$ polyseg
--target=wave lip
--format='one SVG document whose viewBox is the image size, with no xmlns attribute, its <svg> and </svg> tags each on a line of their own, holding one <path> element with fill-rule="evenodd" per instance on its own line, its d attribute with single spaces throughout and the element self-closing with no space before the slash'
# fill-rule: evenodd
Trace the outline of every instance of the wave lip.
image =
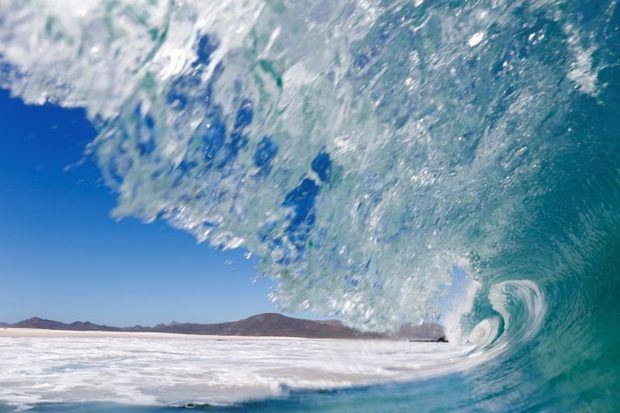
<svg viewBox="0 0 620 413">
<path fill-rule="evenodd" d="M 598 81 L 597 42 L 584 33 L 587 27 L 574 23 L 576 11 L 553 2 L 516 3 L 509 1 L 463 4 L 455 14 L 444 3 L 430 4 L 399 1 L 388 7 L 381 1 L 307 5 L 286 1 L 279 6 L 258 0 L 235 4 L 189 0 L 181 2 L 121 2 L 93 1 L 77 6 L 68 1 L 10 0 L 0 5 L 0 38 L 1 84 L 30 103 L 51 101 L 65 107 L 82 106 L 101 133 L 89 149 L 96 156 L 107 183 L 120 195 L 115 217 L 134 216 L 148 222 L 161 218 L 218 248 L 245 248 L 259 259 L 261 272 L 275 279 L 279 287 L 271 297 L 288 310 L 312 309 L 367 329 L 396 328 L 404 322 L 446 320 L 454 337 L 460 336 L 462 311 L 444 307 L 445 302 L 471 302 L 467 288 L 459 301 L 450 296 L 454 279 L 452 267 L 466 261 L 466 271 L 480 282 L 479 292 L 506 278 L 478 270 L 511 244 L 505 234 L 528 213 L 525 206 L 537 202 L 540 190 L 527 188 L 559 154 L 545 139 L 547 123 L 563 124 L 576 100 L 601 96 L 604 84 Z M 613 10 L 602 10 L 592 19 L 605 28 Z M 566 152 L 579 151 L 563 131 Z"/>
<path fill-rule="evenodd" d="M 490 360 L 506 352 L 509 348 L 523 346 L 533 339 L 541 330 L 544 323 L 547 307 L 544 294 L 535 282 L 528 280 L 510 280 L 493 285 L 490 289 L 488 299 L 493 309 L 498 314 L 486 318 L 479 322 L 471 331 L 466 341 L 476 345 L 476 351 L 484 354 L 485 359 Z"/>
</svg>

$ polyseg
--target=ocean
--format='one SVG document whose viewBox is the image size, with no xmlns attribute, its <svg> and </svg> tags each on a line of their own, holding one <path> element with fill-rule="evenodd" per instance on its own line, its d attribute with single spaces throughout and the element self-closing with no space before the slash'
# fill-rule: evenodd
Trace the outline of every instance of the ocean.
<svg viewBox="0 0 620 413">
<path fill-rule="evenodd" d="M 88 1 L 7 0 L 0 3 L 0 86 L 29 104 L 51 103 L 64 108 L 82 108 L 99 135 L 85 150 L 98 164 L 105 182 L 118 196 L 114 217 L 132 216 L 147 222 L 161 219 L 218 249 L 242 248 L 260 260 L 259 271 L 278 283 L 271 298 L 287 311 L 311 310 L 369 331 L 395 328 L 404 322 L 433 321 L 446 326 L 451 346 L 470 348 L 478 364 L 468 354 L 446 355 L 438 344 L 431 353 L 398 361 L 404 365 L 440 359 L 443 366 L 459 365 L 465 368 L 394 380 L 392 376 L 361 383 L 292 386 L 274 376 L 279 393 L 265 394 L 250 403 L 234 401 L 218 408 L 206 392 L 188 393 L 182 400 L 207 411 L 495 411 L 499 412 L 554 411 L 614 412 L 620 409 L 620 49 L 619 10 L 615 0 L 344 1 L 247 0 L 235 2 L 187 0 Z M 99 377 L 40 404 L 26 397 L 34 411 L 122 411 L 120 406 L 105 403 L 133 398 L 120 387 L 76 397 L 97 388 Z M 19 381 L 1 386 L 0 401 L 12 404 L 24 383 Z M 176 411 L 178 399 L 163 398 L 160 407 L 126 407 L 127 411 Z M 131 380 L 136 370 L 117 365 L 111 373 L 121 384 Z M 384 355 L 347 363 L 362 370 L 384 361 Z M 205 383 L 202 369 L 189 363 L 178 374 L 196 373 L 191 382 Z M 230 359 L 229 374 L 253 367 L 250 357 L 238 366 Z M 30 396 L 44 394 L 43 388 L 29 387 Z M 399 348 L 396 358 L 409 354 Z M 43 377 L 33 372 L 27 380 Z"/>
<path fill-rule="evenodd" d="M 370 389 L 374 385 L 388 385 L 397 388 L 401 384 L 416 380 L 435 378 L 461 372 L 486 361 L 486 354 L 477 351 L 474 345 L 461 346 L 445 343 L 422 343 L 409 341 L 200 336 L 141 333 L 90 333 L 19 330 L 9 330 L 11 334 L 0 338 L 0 350 L 3 356 L 0 366 L 0 397 L 9 411 L 27 409 L 35 411 L 90 411 L 125 409 L 132 411 L 165 411 L 165 407 L 210 409 L 216 411 L 281 408 L 306 409 L 304 401 L 317 399 L 311 403 L 344 405 L 338 398 L 349 393 L 345 389 Z M 363 394 L 366 390 L 355 390 Z"/>
</svg>

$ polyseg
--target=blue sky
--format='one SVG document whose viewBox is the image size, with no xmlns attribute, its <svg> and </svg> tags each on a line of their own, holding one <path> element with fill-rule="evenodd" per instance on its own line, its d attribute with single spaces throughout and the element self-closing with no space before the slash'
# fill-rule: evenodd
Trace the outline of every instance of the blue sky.
<svg viewBox="0 0 620 413">
<path fill-rule="evenodd" d="M 66 110 L 51 105 L 39 106 L 27 105 L 0 89 L 0 321 L 12 322 L 35 315 L 65 321 L 84 320 L 115 325 L 149 324 L 171 321 L 213 322 L 237 319 L 256 313 L 277 310 L 266 297 L 271 283 L 264 279 L 252 284 L 255 273 L 255 262 L 244 260 L 241 251 L 217 251 L 204 244 L 198 245 L 191 235 L 169 228 L 163 221 L 146 225 L 134 219 L 114 220 L 109 215 L 115 204 L 115 195 L 101 181 L 99 172 L 93 160 L 88 158 L 81 162 L 85 145 L 94 138 L 95 132 L 81 110 Z"/>
</svg>

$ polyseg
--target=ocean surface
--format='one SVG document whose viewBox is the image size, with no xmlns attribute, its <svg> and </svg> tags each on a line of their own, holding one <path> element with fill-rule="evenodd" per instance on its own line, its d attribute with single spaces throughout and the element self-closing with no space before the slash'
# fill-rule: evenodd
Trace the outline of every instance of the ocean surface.
<svg viewBox="0 0 620 413">
<path fill-rule="evenodd" d="M 214 411 L 582 411 L 611 412 L 620 410 L 620 17 L 616 0 L 344 1 L 242 0 L 231 2 L 196 0 L 145 0 L 119 1 L 5 0 L 0 3 L 0 85 L 28 104 L 52 103 L 64 108 L 82 108 L 100 135 L 85 149 L 98 163 L 106 183 L 119 195 L 114 216 L 134 216 L 148 223 L 160 219 L 208 244 L 222 249 L 242 248 L 260 261 L 260 272 L 278 282 L 272 298 L 287 310 L 311 310 L 364 329 L 391 329 L 406 321 L 426 320 L 445 324 L 452 345 L 471 349 L 483 362 L 470 363 L 470 355 L 436 352 L 401 362 L 459 364 L 465 368 L 431 377 L 417 376 L 395 384 L 392 377 L 344 389 L 329 382 L 317 389 L 286 391 L 249 404 L 205 408 Z M 82 388 L 59 394 L 52 404 L 33 405 L 35 411 L 121 411 L 105 404 L 73 404 L 76 394 L 98 388 L 95 377 Z M 363 370 L 383 361 L 373 358 L 351 361 L 351 366 Z M 135 369 L 122 372 L 122 365 L 115 367 L 118 380 L 130 382 Z M 209 396 L 198 391 L 183 400 L 209 404 Z M 108 401 L 131 397 L 114 387 Z M 251 369 L 249 358 L 229 369 Z M 23 384 L 15 382 L 0 393 L 18 391 Z"/>
<path fill-rule="evenodd" d="M 95 412 L 109 404 L 113 406 L 139 406 L 125 408 L 140 410 L 143 405 L 156 410 L 166 406 L 184 407 L 217 406 L 210 409 L 228 410 L 225 405 L 240 409 L 261 405 L 242 403 L 272 398 L 275 405 L 292 403 L 294 399 L 311 397 L 314 392 L 318 395 L 335 395 L 341 389 L 388 383 L 395 385 L 417 379 L 436 377 L 465 370 L 485 361 L 485 353 L 477 352 L 475 345 L 459 346 L 443 343 L 414 343 L 407 341 L 390 341 L 281 338 L 180 336 L 151 334 L 103 334 L 87 337 L 74 332 L 36 332 L 20 336 L 18 329 L 15 337 L 0 337 L 0 400 L 8 404 L 7 409 L 32 409 L 36 411 L 63 411 L 72 408 L 82 411 L 85 403 L 100 402 L 89 408 Z"/>
</svg>

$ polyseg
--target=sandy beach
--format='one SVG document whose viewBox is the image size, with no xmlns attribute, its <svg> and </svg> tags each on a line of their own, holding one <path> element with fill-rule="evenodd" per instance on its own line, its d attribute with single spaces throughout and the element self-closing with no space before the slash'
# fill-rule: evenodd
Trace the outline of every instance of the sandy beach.
<svg viewBox="0 0 620 413">
<path fill-rule="evenodd" d="M 243 340 L 309 340 L 304 338 L 294 337 L 249 336 L 233 336 L 186 334 L 170 333 L 144 332 L 121 332 L 97 331 L 48 330 L 44 329 L 16 328 L 8 327 L 10 328 L 0 328 L 0 338 L 6 337 L 17 338 L 34 338 L 38 337 L 43 338 L 117 338 L 140 339 L 177 339 L 200 340 L 228 339 Z M 352 341 L 356 339 L 337 339 L 345 341 Z M 320 339 L 311 339 L 314 340 L 322 340 Z"/>
</svg>

